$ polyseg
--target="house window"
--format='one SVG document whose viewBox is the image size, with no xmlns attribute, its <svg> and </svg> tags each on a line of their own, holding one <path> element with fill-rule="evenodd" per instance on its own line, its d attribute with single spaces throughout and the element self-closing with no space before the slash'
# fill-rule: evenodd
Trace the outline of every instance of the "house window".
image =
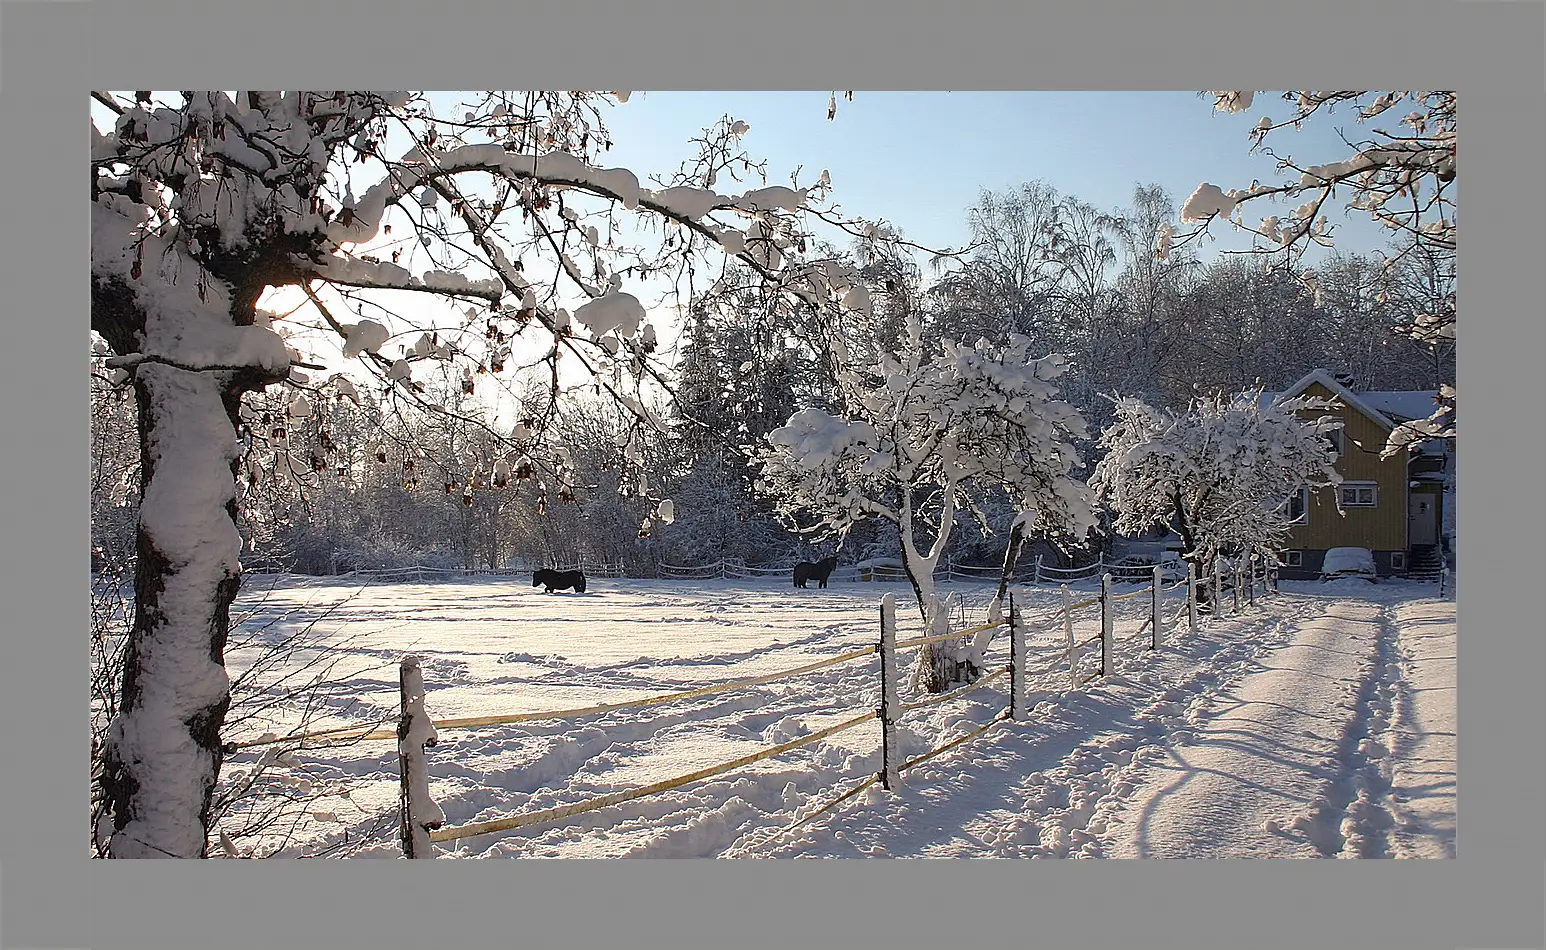
<svg viewBox="0 0 1547 950">
<path fill-rule="evenodd" d="M 1286 567 L 1299 568 L 1303 566 L 1303 559 L 1302 552 L 1297 550 L 1283 552 L 1281 558 L 1282 565 Z"/>
<path fill-rule="evenodd" d="M 1339 488 L 1340 503 L 1342 507 L 1377 507 L 1377 484 L 1373 482 L 1343 482 Z"/>
<path fill-rule="evenodd" d="M 1341 428 L 1326 432 L 1324 435 L 1336 457 L 1341 457 L 1344 453 L 1344 432 Z"/>
<path fill-rule="evenodd" d="M 1392 552 L 1390 555 L 1390 566 L 1393 571 L 1405 571 L 1405 553 L 1401 552 Z"/>
<path fill-rule="evenodd" d="M 1284 508 L 1289 524 L 1306 524 L 1308 520 L 1308 499 L 1309 489 L 1303 487 L 1287 499 Z"/>
</svg>

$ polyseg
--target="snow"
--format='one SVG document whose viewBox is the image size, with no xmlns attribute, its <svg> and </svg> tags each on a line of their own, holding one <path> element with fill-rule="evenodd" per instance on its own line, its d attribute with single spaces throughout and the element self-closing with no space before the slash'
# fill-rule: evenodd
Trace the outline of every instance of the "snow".
<svg viewBox="0 0 1547 950">
<path fill-rule="evenodd" d="M 631 338 L 636 334 L 645 316 L 645 309 L 639 300 L 631 294 L 615 291 L 581 304 L 573 313 L 573 319 L 586 326 L 594 336 L 600 337 L 615 330 L 622 338 Z"/>
<path fill-rule="evenodd" d="M 1456 857 L 1456 790 L 1457 733 L 1456 678 L 1457 646 L 1453 604 L 1437 602 L 1399 604 L 1395 616 L 1398 632 L 1390 727 L 1382 739 L 1391 754 L 1389 807 L 1395 824 L 1388 837 L 1394 857 Z"/>
<path fill-rule="evenodd" d="M 143 813 L 135 815 L 114 836 L 114 854 L 126 857 L 200 856 L 205 835 L 197 817 L 204 799 L 210 756 L 193 741 L 187 722 L 224 697 L 229 680 L 225 669 L 209 657 L 209 631 L 214 620 L 209 591 L 225 577 L 238 571 L 241 539 L 225 508 L 235 493 L 230 466 L 240 455 L 240 447 L 221 399 L 221 383 L 210 374 L 192 373 L 156 364 L 145 364 L 137 372 L 158 412 L 147 450 L 155 470 L 145 485 L 141 506 L 141 526 L 168 561 L 158 612 L 145 636 L 139 658 L 143 689 L 137 709 L 114 720 L 110 741 L 134 775 L 154 777 L 163 793 Z"/>
<path fill-rule="evenodd" d="M 651 191 L 645 196 L 651 204 L 675 216 L 696 220 L 705 216 L 717 205 L 722 205 L 728 200 L 711 190 L 687 186 L 675 186 L 666 189 Z"/>
<path fill-rule="evenodd" d="M 862 421 L 852 422 L 838 418 L 820 409 L 810 408 L 797 411 L 785 426 L 775 429 L 768 437 L 770 443 L 788 452 L 809 467 L 815 468 L 835 463 L 839 458 L 856 455 L 869 456 L 866 447 L 877 445 L 877 434 L 873 425 Z"/>
<path fill-rule="evenodd" d="M 783 186 L 770 186 L 750 191 L 735 199 L 735 206 L 743 210 L 752 211 L 768 211 L 781 210 L 793 212 L 799 210 L 803 205 L 809 190 L 805 189 L 796 190 Z"/>
<path fill-rule="evenodd" d="M 1234 191 L 1228 196 L 1219 186 L 1209 183 L 1203 183 L 1186 199 L 1181 212 L 1182 223 L 1195 223 L 1213 215 L 1224 218 L 1229 216 L 1237 202 Z"/>
<path fill-rule="evenodd" d="M 716 236 L 721 246 L 727 254 L 736 255 L 741 254 L 745 247 L 745 233 L 735 229 L 726 229 L 718 232 Z"/>
<path fill-rule="evenodd" d="M 351 359 L 365 352 L 375 353 L 386 342 L 390 335 L 387 329 L 380 323 L 367 319 L 355 324 L 347 324 L 343 326 L 346 336 L 343 348 L 343 354 L 346 359 Z"/>
<path fill-rule="evenodd" d="M 197 266 L 175 245 L 158 236 L 138 230 L 136 221 L 97 202 L 92 202 L 91 262 L 92 274 L 121 280 L 133 289 L 136 301 L 148 312 L 139 360 L 155 359 L 190 368 L 255 366 L 271 372 L 287 371 L 292 358 L 282 339 L 270 329 L 257 326 L 232 326 L 229 317 L 229 293 L 220 281 L 210 281 L 200 289 Z M 143 241 L 140 274 L 134 277 L 135 253 L 130 249 Z"/>
<path fill-rule="evenodd" d="M 1212 93 L 1217 97 L 1215 109 L 1231 114 L 1242 112 L 1249 110 L 1254 99 L 1254 91 L 1216 91 Z"/>
<path fill-rule="evenodd" d="M 1018 587 L 1016 605 L 1027 624 L 1028 713 L 906 772 L 895 792 L 874 787 L 795 830 L 789 827 L 880 770 L 879 727 L 870 723 L 721 776 L 547 824 L 437 845 L 445 857 L 1107 857 L 1133 854 L 1279 857 L 1333 855 L 1452 856 L 1455 824 L 1455 603 L 1433 599 L 1434 586 L 1403 582 L 1336 591 L 1314 582 L 1284 582 L 1285 593 L 1191 632 L 1172 631 L 1157 652 L 1137 632 L 1149 599 L 1119 601 L 1115 673 L 1070 691 L 1056 587 Z M 614 703 L 777 671 L 877 642 L 882 595 L 913 601 L 907 582 L 836 583 L 827 590 L 792 591 L 787 580 L 682 582 L 592 578 L 586 595 L 543 595 L 524 577 L 363 586 L 358 578 L 251 577 L 239 604 L 266 636 L 316 620 L 343 659 L 343 688 L 329 696 L 320 728 L 397 715 L 397 656 L 422 656 L 427 710 L 435 719 Z M 431 796 L 451 826 L 570 803 L 684 774 L 835 723 L 880 704 L 876 657 L 868 657 L 789 679 L 667 704 L 564 721 L 438 730 L 439 744 L 427 752 Z M 318 785 L 347 779 L 352 794 L 307 803 L 338 820 L 303 819 L 291 855 L 350 839 L 359 856 L 395 857 L 398 777 L 394 742 L 298 750 L 300 776 Z M 961 698 L 900 715 L 895 734 L 904 760 L 929 751 L 1004 712 L 1007 680 Z M 970 623 L 977 623 L 994 585 L 960 583 Z M 899 640 L 922 633 L 916 611 L 897 613 Z M 1074 617 L 1079 640 L 1095 632 L 1097 612 L 1089 607 Z M 989 647 L 990 663 L 1007 657 L 1006 636 Z M 1164 604 L 1172 617 L 1182 602 L 1172 593 Z M 232 655 L 233 676 L 242 670 L 245 653 Z M 289 726 L 253 723 L 252 733 Z"/>
</svg>

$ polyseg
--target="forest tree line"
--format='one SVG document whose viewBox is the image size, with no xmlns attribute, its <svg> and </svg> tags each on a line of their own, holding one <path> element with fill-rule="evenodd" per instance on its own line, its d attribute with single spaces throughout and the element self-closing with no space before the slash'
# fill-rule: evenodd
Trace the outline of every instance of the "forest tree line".
<svg viewBox="0 0 1547 950">
<path fill-rule="evenodd" d="M 459 380 L 448 376 L 420 399 L 276 387 L 248 396 L 242 412 L 246 445 L 241 524 L 246 568 L 326 574 L 418 564 L 456 569 L 503 568 L 512 563 L 616 563 L 633 576 L 651 576 L 657 563 L 698 564 L 728 556 L 758 565 L 832 550 L 788 531 L 759 490 L 753 457 L 767 435 L 802 407 L 831 407 L 838 368 L 823 333 L 767 302 L 754 280 L 737 287 L 733 270 L 693 302 L 682 318 L 674 375 L 649 414 L 662 423 L 652 429 L 605 399 L 568 399 L 558 408 L 544 377 L 517 380 L 517 415 L 552 420 L 532 451 L 558 452 L 572 477 L 561 485 L 511 451 L 512 439 L 494 430 Z M 858 269 L 873 305 L 870 318 L 839 329 L 848 361 L 865 366 L 882 350 L 894 352 L 906 313 L 915 313 L 929 335 L 968 342 L 1026 336 L 1035 351 L 1068 357 L 1061 395 L 1085 415 L 1091 437 L 1080 446 L 1086 471 L 1095 465 L 1095 437 L 1112 417 L 1115 394 L 1181 410 L 1195 394 L 1283 388 L 1316 366 L 1350 375 L 1355 390 L 1429 390 L 1455 378 L 1454 341 L 1418 341 L 1410 330 L 1413 313 L 1434 312 L 1454 297 L 1454 280 L 1443 262 L 1409 252 L 1387 267 L 1381 254 L 1332 253 L 1298 274 L 1248 253 L 1202 258 L 1194 246 L 1156 255 L 1153 235 L 1178 215 L 1174 199 L 1157 186 L 1136 186 L 1129 206 L 1108 212 L 1035 181 L 1004 192 L 985 192 L 967 214 L 974 244 L 964 256 L 920 264 L 885 226 L 825 255 Z M 139 463 L 132 391 L 101 367 L 105 349 L 95 348 L 92 373 L 93 569 L 126 570 L 133 557 Z M 951 541 L 952 558 L 995 564 L 1013 510 L 984 497 L 993 535 L 966 523 Z M 845 559 L 896 555 L 895 529 L 861 523 L 845 541 Z M 660 518 L 659 500 L 671 498 L 671 518 Z M 633 465 L 615 464 L 621 448 Z"/>
</svg>

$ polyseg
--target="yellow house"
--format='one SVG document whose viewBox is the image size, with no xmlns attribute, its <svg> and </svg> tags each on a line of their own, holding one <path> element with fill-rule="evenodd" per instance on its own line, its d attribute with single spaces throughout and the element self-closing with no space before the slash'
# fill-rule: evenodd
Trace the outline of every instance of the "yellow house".
<svg viewBox="0 0 1547 950">
<path fill-rule="evenodd" d="M 1317 368 L 1280 394 L 1265 394 L 1265 399 L 1280 400 L 1302 395 L 1336 400 L 1330 413 L 1343 419 L 1344 429 L 1332 437 L 1338 456 L 1335 467 L 1343 480 L 1341 486 L 1305 491 L 1291 502 L 1291 511 L 1298 517 L 1281 558 L 1284 578 L 1319 577 L 1326 552 L 1337 547 L 1360 547 L 1372 551 L 1379 575 L 1423 575 L 1439 571 L 1442 561 L 1444 485 L 1447 471 L 1455 462 L 1452 441 L 1430 442 L 1387 459 L 1380 458 L 1391 431 L 1402 423 L 1429 417 L 1438 408 L 1433 391 L 1379 392 L 1351 390 L 1349 380 Z"/>
</svg>

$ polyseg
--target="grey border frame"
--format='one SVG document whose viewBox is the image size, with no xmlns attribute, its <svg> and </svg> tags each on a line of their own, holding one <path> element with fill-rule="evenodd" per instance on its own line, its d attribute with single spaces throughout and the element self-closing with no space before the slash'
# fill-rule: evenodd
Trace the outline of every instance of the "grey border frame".
<svg viewBox="0 0 1547 950">
<path fill-rule="evenodd" d="M 1001 946 L 1542 947 L 1544 801 L 1540 778 L 1543 642 L 1535 633 L 1539 541 L 1519 526 L 1540 524 L 1541 441 L 1513 437 L 1521 403 L 1541 391 L 1543 204 L 1539 121 L 1543 18 L 1541 3 L 1315 0 L 1273 6 L 1100 0 L 1056 7 L 797 0 L 754 8 L 713 3 L 543 2 L 506 7 L 450 1 L 420 6 L 281 0 L 259 4 L 69 0 L 0 4 L 0 156 L 6 185 L 0 305 L 17 331 L 5 349 L 7 477 L 4 585 L 8 633 L 1 669 L 0 947 L 488 946 L 579 947 Z M 87 301 L 85 211 L 66 198 L 79 183 L 88 88 L 276 87 L 297 88 L 528 88 L 1105 88 L 1440 86 L 1462 90 L 1468 178 L 1459 386 L 1466 399 L 1467 455 L 1460 563 L 1477 565 L 1462 584 L 1460 624 L 1475 640 L 1461 649 L 1460 857 L 1436 862 L 561 862 L 346 862 L 155 865 L 86 861 L 83 682 L 85 607 L 73 577 L 85 567 L 85 387 L 79 384 Z M 952 895 L 957 914 L 920 913 L 924 895 Z M 1508 640 L 1508 662 L 1487 644 Z"/>
</svg>

